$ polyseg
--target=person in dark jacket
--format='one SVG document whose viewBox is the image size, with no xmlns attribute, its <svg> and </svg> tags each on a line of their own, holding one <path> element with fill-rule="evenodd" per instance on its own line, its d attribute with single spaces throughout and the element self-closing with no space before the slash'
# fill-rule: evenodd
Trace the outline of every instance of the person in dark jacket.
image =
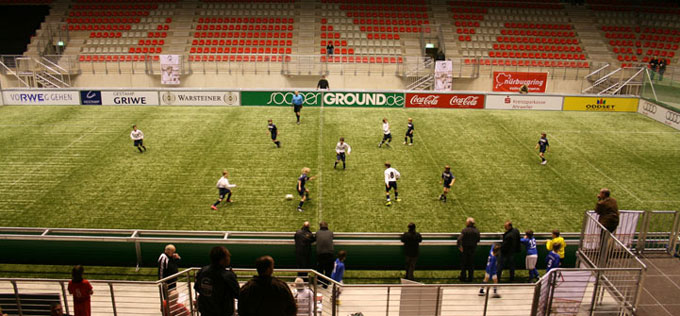
<svg viewBox="0 0 680 316">
<path fill-rule="evenodd" d="M 503 240 L 501 246 L 501 250 L 500 267 L 498 270 L 498 277 L 500 281 L 504 269 L 509 269 L 509 281 L 514 282 L 515 273 L 514 254 L 521 252 L 520 233 L 515 227 L 514 229 L 511 221 L 507 221 L 503 227 L 507 230 L 503 235 Z"/>
<path fill-rule="evenodd" d="M 272 276 L 274 269 L 274 259 L 269 256 L 264 256 L 257 259 L 255 263 L 258 275 L 246 283 L 241 289 L 238 302 L 238 310 L 239 316 L 295 316 L 297 311 L 296 302 L 288 285 L 284 282 Z"/>
<path fill-rule="evenodd" d="M 475 219 L 470 217 L 466 219 L 466 226 L 458 237 L 457 242 L 458 249 L 462 254 L 461 272 L 459 278 L 462 282 L 472 282 L 474 275 L 474 258 L 476 247 L 480 240 L 480 232 L 475 226 Z"/>
<path fill-rule="evenodd" d="M 663 76 L 665 72 L 667 64 L 667 60 L 663 58 L 661 59 L 659 59 L 658 65 L 659 81 L 663 81 Z"/>
<path fill-rule="evenodd" d="M 334 265 L 334 254 L 333 233 L 330 229 L 329 231 L 327 222 L 324 221 L 319 224 L 320 229 L 316 233 L 315 237 L 316 241 L 317 267 L 317 271 L 330 278 L 331 276 Z"/>
<path fill-rule="evenodd" d="M 163 253 L 159 256 L 158 263 L 158 276 L 159 280 L 170 276 L 178 273 L 178 265 L 181 259 L 181 258 L 177 252 L 175 246 L 171 244 L 166 245 Z M 177 280 L 178 279 L 175 278 L 167 280 L 168 288 L 171 289 L 175 289 Z"/>
<path fill-rule="evenodd" d="M 198 295 L 198 307 L 202 316 L 230 316 L 234 314 L 234 300 L 239 298 L 239 286 L 236 275 L 232 270 L 230 266 L 230 253 L 224 246 L 216 246 L 211 249 L 210 254 L 211 264 L 202 268 L 197 275 L 194 287 Z"/>
<path fill-rule="evenodd" d="M 415 223 L 408 223 L 408 232 L 403 233 L 401 237 L 401 241 L 404 245 L 404 249 L 406 258 L 406 274 L 405 279 L 410 280 L 414 280 L 414 274 L 415 268 L 419 253 L 419 243 L 422 242 L 422 237 L 420 233 L 416 232 L 416 227 Z"/>
<path fill-rule="evenodd" d="M 305 221 L 300 229 L 294 234 L 295 245 L 296 267 L 299 269 L 307 269 L 311 268 L 311 259 L 310 259 L 312 243 L 315 241 L 315 237 L 310 230 L 310 223 L 307 221 Z M 301 272 L 297 274 L 300 276 L 305 276 L 307 273 Z"/>
<path fill-rule="evenodd" d="M 659 61 L 659 60 L 658 56 L 654 56 L 649 62 L 649 69 L 652 71 L 649 73 L 651 80 L 654 80 L 654 77 L 658 67 Z"/>
<path fill-rule="evenodd" d="M 618 226 L 619 222 L 619 209 L 616 200 L 610 196 L 611 193 L 609 189 L 603 187 L 600 191 L 597 197 L 598 201 L 595 208 L 595 211 L 599 216 L 598 222 L 603 225 L 612 235 Z"/>
</svg>

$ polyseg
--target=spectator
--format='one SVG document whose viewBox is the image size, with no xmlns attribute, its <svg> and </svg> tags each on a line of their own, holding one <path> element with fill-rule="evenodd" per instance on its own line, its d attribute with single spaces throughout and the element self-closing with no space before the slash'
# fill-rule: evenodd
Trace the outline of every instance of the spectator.
<svg viewBox="0 0 680 316">
<path fill-rule="evenodd" d="M 329 83 L 325 76 L 322 76 L 320 80 L 319 80 L 317 85 L 317 89 L 328 90 L 329 90 Z"/>
<path fill-rule="evenodd" d="M 494 243 L 491 248 L 488 258 L 483 283 L 487 283 L 491 278 L 495 285 L 499 282 L 500 277 L 497 273 L 498 262 L 497 262 L 501 247 Z M 493 298 L 498 298 L 502 297 L 497 293 L 497 287 L 494 287 L 494 291 Z M 484 296 L 484 288 L 481 288 L 479 292 L 479 296 Z"/>
<path fill-rule="evenodd" d="M 328 229 L 328 224 L 324 221 L 319 224 L 320 229 L 317 231 L 315 236 L 316 240 L 317 266 L 317 271 L 330 279 L 333 268 L 334 260 L 333 232 Z"/>
<path fill-rule="evenodd" d="M 658 68 L 659 77 L 659 81 L 663 81 L 663 76 L 665 72 L 667 64 L 667 60 L 662 58 L 663 59 L 659 59 Z"/>
<path fill-rule="evenodd" d="M 529 273 L 529 281 L 533 280 L 534 278 L 539 279 L 539 274 L 536 268 L 537 258 L 537 246 L 535 238 L 533 237 L 534 233 L 532 230 L 526 230 L 524 238 L 520 239 L 520 242 L 525 245 L 527 254 L 525 261 L 525 266 Z"/>
<path fill-rule="evenodd" d="M 234 314 L 234 300 L 239 298 L 239 286 L 236 275 L 232 270 L 230 266 L 230 259 L 231 255 L 227 248 L 220 246 L 211 248 L 210 255 L 211 264 L 202 268 L 197 275 L 194 288 L 198 296 L 198 308 L 202 316 L 221 316 Z"/>
<path fill-rule="evenodd" d="M 159 256 L 158 261 L 158 278 L 163 279 L 170 276 L 178 273 L 178 264 L 181 258 L 177 252 L 176 254 L 176 249 L 173 244 L 166 245 L 163 253 Z M 177 278 L 173 278 L 166 281 L 169 289 L 174 289 L 176 286 Z"/>
<path fill-rule="evenodd" d="M 555 244 L 552 251 L 548 253 L 547 257 L 546 258 L 546 274 L 551 270 L 559 267 L 560 265 L 560 257 L 558 253 L 557 253 L 561 248 L 561 244 Z"/>
<path fill-rule="evenodd" d="M 61 304 L 62 303 L 52 303 L 50 306 L 50 316 L 69 316 L 65 314 L 64 313 L 63 308 Z M 0 308 L 0 315 L 5 316 L 7 316 L 7 314 L 2 313 L 2 311 Z"/>
<path fill-rule="evenodd" d="M 413 223 L 409 223 L 407 227 L 408 227 L 408 232 L 403 233 L 401 237 L 401 241 L 404 245 L 405 254 L 406 258 L 406 274 L 405 278 L 409 280 L 414 280 L 414 272 L 416 264 L 419 254 L 419 243 L 422 242 L 422 237 L 420 233 L 416 232 L 416 225 Z"/>
<path fill-rule="evenodd" d="M 519 89 L 519 93 L 522 94 L 527 94 L 529 93 L 529 89 L 527 85 L 526 84 L 522 85 Z"/>
<path fill-rule="evenodd" d="M 300 278 L 296 278 L 295 281 L 296 291 L 294 295 L 296 301 L 297 307 L 297 312 L 296 316 L 314 316 L 314 294 L 309 288 L 305 286 L 305 282 Z"/>
<path fill-rule="evenodd" d="M 655 55 L 650 61 L 649 63 L 649 67 L 651 71 L 650 74 L 651 80 L 654 80 L 655 73 L 656 73 L 659 62 L 658 56 Z"/>
<path fill-rule="evenodd" d="M 90 316 L 91 314 L 90 298 L 93 293 L 93 289 L 89 281 L 83 278 L 84 271 L 84 267 L 80 265 L 76 265 L 72 270 L 72 280 L 68 284 L 68 292 L 73 295 L 74 311 L 74 316 Z"/>
<path fill-rule="evenodd" d="M 311 268 L 311 259 L 310 261 L 311 249 L 312 244 L 315 240 L 315 237 L 310 230 L 310 223 L 307 221 L 305 221 L 300 229 L 294 234 L 295 245 L 296 267 L 299 269 L 307 269 Z M 308 274 L 304 272 L 301 272 L 297 274 L 300 276 L 305 276 Z"/>
<path fill-rule="evenodd" d="M 614 198 L 610 197 L 611 193 L 609 189 L 604 188 L 599 191 L 598 197 L 598 201 L 595 208 L 595 212 L 599 215 L 599 223 L 603 225 L 609 232 L 613 234 L 618 226 L 619 222 L 619 210 L 617 202 Z"/>
<path fill-rule="evenodd" d="M 326 45 L 326 50 L 327 54 L 329 57 L 333 55 L 334 53 L 334 46 L 332 41 L 329 41 L 327 47 Z"/>
<path fill-rule="evenodd" d="M 469 217 L 466 221 L 466 226 L 458 237 L 457 244 L 459 250 L 462 254 L 461 272 L 459 278 L 462 282 L 472 282 L 474 277 L 474 256 L 477 245 L 480 240 L 480 232 L 475 226 L 474 218 Z"/>
<path fill-rule="evenodd" d="M 167 311 L 167 316 L 191 316 L 190 312 L 184 304 L 178 302 L 179 295 L 177 291 L 173 289 L 168 292 L 168 297 L 166 305 Z"/>
<path fill-rule="evenodd" d="M 566 242 L 565 242 L 564 238 L 560 236 L 560 231 L 558 230 L 553 230 L 552 235 L 552 239 L 547 241 L 546 243 L 546 247 L 548 251 L 552 251 L 555 246 L 555 245 L 559 244 L 561 246 L 556 249 L 559 249 L 555 252 L 558 253 L 560 257 L 560 267 L 565 257 Z"/>
<path fill-rule="evenodd" d="M 346 258 L 347 254 L 346 251 L 342 250 L 338 252 L 338 257 L 334 263 L 333 271 L 331 277 L 334 280 L 339 283 L 343 283 L 344 274 L 345 270 L 345 266 L 344 262 Z"/>
<path fill-rule="evenodd" d="M 274 269 L 274 259 L 269 256 L 264 256 L 257 259 L 255 263 L 258 275 L 246 283 L 241 289 L 238 302 L 238 310 L 239 316 L 293 316 L 297 314 L 296 302 L 292 294 L 290 289 L 286 283 L 272 276 Z"/>
<path fill-rule="evenodd" d="M 514 254 L 521 251 L 520 236 L 519 231 L 515 228 L 513 228 L 511 221 L 507 221 L 504 225 L 506 231 L 503 235 L 503 240 L 501 245 L 500 266 L 498 273 L 499 280 L 501 279 L 502 275 L 504 269 L 509 269 L 510 276 L 509 277 L 509 282 L 514 282 L 515 270 L 514 258 Z"/>
<path fill-rule="evenodd" d="M 442 61 L 446 60 L 446 58 L 444 52 L 441 50 L 439 50 L 435 58 L 436 61 Z"/>
</svg>

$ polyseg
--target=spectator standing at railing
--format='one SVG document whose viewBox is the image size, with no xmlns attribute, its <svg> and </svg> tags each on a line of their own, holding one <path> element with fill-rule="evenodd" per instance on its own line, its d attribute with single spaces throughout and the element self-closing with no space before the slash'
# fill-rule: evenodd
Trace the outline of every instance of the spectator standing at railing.
<svg viewBox="0 0 680 316">
<path fill-rule="evenodd" d="M 311 253 L 312 243 L 316 240 L 314 235 L 310 230 L 310 223 L 307 221 L 305 221 L 300 229 L 294 234 L 295 246 L 296 268 L 301 269 L 307 269 L 311 268 L 311 258 L 310 260 Z M 305 276 L 308 274 L 305 272 L 301 272 L 297 274 L 300 276 Z"/>
<path fill-rule="evenodd" d="M 332 41 L 329 41 L 326 47 L 326 50 L 328 57 L 332 57 L 334 53 L 334 46 Z"/>
<path fill-rule="evenodd" d="M 649 67 L 651 71 L 650 74 L 651 80 L 654 80 L 655 74 L 657 70 L 659 63 L 659 61 L 658 56 L 654 56 L 649 62 Z"/>
<path fill-rule="evenodd" d="M 197 275 L 194 285 L 194 289 L 198 295 L 198 307 L 202 316 L 222 316 L 226 315 L 230 316 L 234 314 L 234 300 L 239 298 L 239 286 L 236 275 L 232 270 L 230 266 L 230 253 L 227 248 L 220 246 L 211 248 L 210 255 L 211 264 L 202 268 Z"/>
<path fill-rule="evenodd" d="M 317 89 L 325 90 L 329 90 L 329 83 L 325 76 L 322 76 L 320 80 L 318 81 L 317 85 Z"/>
<path fill-rule="evenodd" d="M 520 242 L 525 246 L 526 250 L 525 266 L 529 273 L 529 280 L 538 279 L 539 275 L 538 271 L 536 267 L 538 256 L 537 246 L 535 238 L 533 237 L 534 233 L 533 230 L 526 230 L 524 238 L 520 239 Z"/>
<path fill-rule="evenodd" d="M 560 264 L 561 266 L 563 259 L 564 261 L 565 255 L 566 243 L 563 237 L 560 236 L 560 231 L 558 230 L 553 230 L 552 235 L 552 239 L 547 241 L 546 243 L 546 247 L 548 251 L 552 251 L 558 243 L 560 246 L 556 252 L 559 254 L 560 258 Z"/>
<path fill-rule="evenodd" d="M 422 237 L 420 233 L 416 232 L 416 227 L 415 223 L 408 223 L 408 231 L 402 234 L 401 241 L 404 246 L 404 250 L 406 258 L 406 272 L 405 279 L 414 281 L 414 273 L 416 264 L 419 254 L 419 245 L 422 241 Z"/>
<path fill-rule="evenodd" d="M 315 233 L 317 260 L 317 271 L 330 279 L 334 266 L 334 242 L 333 240 L 334 236 L 333 232 L 329 230 L 327 222 L 324 221 L 319 224 L 319 230 Z"/>
<path fill-rule="evenodd" d="M 90 316 L 91 312 L 90 299 L 93 294 L 93 288 L 89 282 L 89 281 L 83 278 L 84 271 L 84 267 L 80 265 L 76 265 L 72 270 L 72 279 L 68 283 L 68 292 L 73 295 L 74 309 L 74 316 Z"/>
<path fill-rule="evenodd" d="M 504 269 L 509 269 L 509 282 L 514 282 L 515 270 L 514 255 L 521 251 L 520 235 L 518 230 L 514 228 L 511 221 L 507 221 L 504 225 L 506 231 L 503 235 L 503 240 L 501 245 L 500 266 L 499 264 L 498 278 L 500 281 Z"/>
<path fill-rule="evenodd" d="M 462 253 L 461 264 L 461 272 L 459 277 L 460 281 L 467 282 L 472 282 L 474 277 L 474 259 L 475 251 L 480 240 L 480 232 L 475 226 L 475 222 L 474 218 L 470 217 L 466 219 L 466 226 L 458 237 L 457 242 L 458 249 Z"/>
<path fill-rule="evenodd" d="M 595 211 L 599 216 L 598 222 L 603 225 L 609 232 L 613 234 L 618 226 L 619 222 L 619 217 L 620 215 L 618 205 L 616 200 L 610 196 L 612 192 L 607 188 L 602 188 L 599 193 L 597 197 L 598 201 L 595 208 Z"/>
<path fill-rule="evenodd" d="M 163 253 L 159 256 L 158 261 L 158 278 L 163 279 L 170 276 L 178 273 L 178 265 L 181 259 L 179 255 L 176 251 L 176 247 L 171 244 L 166 245 Z M 174 278 L 166 281 L 167 286 L 168 284 L 168 289 L 175 289 L 177 280 L 178 279 Z"/>
<path fill-rule="evenodd" d="M 296 302 L 297 308 L 297 312 L 296 316 L 314 316 L 314 305 L 315 301 L 314 298 L 314 294 L 305 284 L 304 280 L 300 278 L 296 278 L 295 281 L 296 290 L 294 295 Z"/>
<path fill-rule="evenodd" d="M 240 290 L 238 304 L 238 316 L 295 316 L 297 312 L 296 302 L 288 285 L 284 282 L 272 276 L 274 269 L 274 259 L 269 256 L 264 256 L 257 259 L 255 263 L 258 275 L 246 283 Z"/>
<path fill-rule="evenodd" d="M 659 77 L 659 81 L 663 81 L 663 76 L 665 72 L 667 64 L 667 60 L 663 58 L 661 59 L 659 59 L 658 68 Z"/>
</svg>

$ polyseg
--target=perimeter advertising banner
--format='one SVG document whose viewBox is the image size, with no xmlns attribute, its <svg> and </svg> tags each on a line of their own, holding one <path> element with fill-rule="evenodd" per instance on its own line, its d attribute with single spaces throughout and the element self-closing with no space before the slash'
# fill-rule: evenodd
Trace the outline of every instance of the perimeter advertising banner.
<svg viewBox="0 0 680 316">
<path fill-rule="evenodd" d="M 516 72 L 494 71 L 493 92 L 519 92 L 520 87 L 526 84 L 530 93 L 545 93 L 546 90 L 548 73 L 546 72 Z"/>
<path fill-rule="evenodd" d="M 13 90 L 7 91 L 8 90 L 1 92 L 3 93 L 4 103 L 7 105 L 80 105 L 80 91 L 52 91 L 30 90 Z"/>
<path fill-rule="evenodd" d="M 363 92 L 323 92 L 323 106 L 354 107 L 404 107 L 404 94 L 402 93 Z"/>
<path fill-rule="evenodd" d="M 481 94 L 457 94 L 435 93 L 429 93 L 426 92 L 422 93 L 406 93 L 406 102 L 405 106 L 408 108 L 445 108 L 468 109 L 483 109 L 485 102 L 485 95 Z"/>
<path fill-rule="evenodd" d="M 292 106 L 292 98 L 295 92 L 291 91 L 241 91 L 241 105 L 246 106 Z M 303 97 L 304 101 L 303 106 L 321 106 L 322 98 L 322 93 L 317 91 L 298 91 Z"/>
<path fill-rule="evenodd" d="M 164 91 L 160 92 L 160 97 L 161 105 L 193 106 L 239 106 L 239 92 L 211 91 L 174 90 L 172 91 Z"/>
<path fill-rule="evenodd" d="M 563 110 L 568 111 L 591 111 L 614 112 L 637 112 L 639 100 L 636 98 L 622 98 L 600 97 L 564 97 L 564 103 Z"/>
<path fill-rule="evenodd" d="M 151 105 L 156 106 L 160 105 L 159 98 L 159 93 L 155 91 L 102 91 L 101 94 L 102 105 Z"/>
<path fill-rule="evenodd" d="M 680 113 L 674 111 L 661 106 L 643 99 L 640 99 L 638 110 L 638 113 L 642 114 L 651 118 L 659 122 L 663 123 L 676 129 L 680 130 Z"/>
<path fill-rule="evenodd" d="M 557 96 L 543 96 L 521 95 L 511 95 L 486 95 L 486 109 L 520 110 L 562 110 L 563 97 Z"/>
</svg>

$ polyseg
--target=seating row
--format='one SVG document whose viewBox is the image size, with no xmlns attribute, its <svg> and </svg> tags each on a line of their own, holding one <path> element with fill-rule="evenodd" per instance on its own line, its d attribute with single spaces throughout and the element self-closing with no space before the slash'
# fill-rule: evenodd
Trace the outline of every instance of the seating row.
<svg viewBox="0 0 680 316">
<path fill-rule="evenodd" d="M 675 55 L 675 51 L 659 50 L 648 49 L 644 55 L 653 56 L 657 56 L 673 58 Z M 617 54 L 632 54 L 643 55 L 644 51 L 643 49 L 639 48 L 634 51 L 631 47 L 623 48 L 614 47 L 613 52 Z"/>
<path fill-rule="evenodd" d="M 289 47 L 234 47 L 190 47 L 190 53 L 193 54 L 197 53 L 200 54 L 205 53 L 220 54 L 224 53 L 225 54 L 252 54 L 250 53 L 257 54 L 255 53 L 264 54 L 291 54 L 293 50 Z"/>
<path fill-rule="evenodd" d="M 235 39 L 207 40 L 198 40 L 194 39 L 192 42 L 192 46 L 292 46 L 292 40 L 245 40 L 241 39 L 239 40 Z"/>
<path fill-rule="evenodd" d="M 79 55 L 79 62 L 142 62 L 148 60 L 159 61 L 159 55 L 152 56 L 142 55 L 113 55 L 98 54 L 94 55 Z"/>
<path fill-rule="evenodd" d="M 196 38 L 293 38 L 293 33 L 291 32 L 241 32 L 194 32 L 193 37 Z"/>
<path fill-rule="evenodd" d="M 504 66 L 537 67 L 549 67 L 572 68 L 589 68 L 589 62 L 565 61 L 559 61 L 527 60 L 514 60 L 492 59 L 480 59 L 479 62 L 475 59 L 465 59 L 464 63 L 469 65 L 478 63 L 480 65 L 489 66 Z"/>
<path fill-rule="evenodd" d="M 112 11 L 106 10 L 108 11 L 73 11 L 69 12 L 69 17 L 112 17 L 110 16 L 119 17 L 128 17 L 143 16 L 145 17 L 150 15 L 150 11 Z"/>
<path fill-rule="evenodd" d="M 508 22 L 503 25 L 507 28 L 511 28 L 534 29 L 552 29 L 569 30 L 573 27 L 569 24 L 542 24 L 526 23 L 522 23 Z"/>
<path fill-rule="evenodd" d="M 320 59 L 321 62 L 338 63 L 352 63 L 375 64 L 399 64 L 403 63 L 403 57 L 399 56 L 392 56 L 388 57 L 380 56 L 333 56 L 328 57 L 326 56 L 321 56 Z"/>
<path fill-rule="evenodd" d="M 517 52 L 499 51 L 491 51 L 488 53 L 488 57 L 507 58 L 512 58 L 535 59 L 548 59 L 577 60 L 586 60 L 585 54 L 548 53 Z"/>
<path fill-rule="evenodd" d="M 633 42 L 632 40 L 624 41 L 626 40 L 610 40 L 609 43 L 610 46 L 626 46 L 631 47 L 636 46 L 634 47 L 655 48 L 661 48 L 677 50 L 678 48 L 678 44 L 672 44 L 675 43 L 680 43 L 680 37 L 678 41 L 670 42 L 654 42 L 644 41 L 646 42 L 637 41 Z"/>
<path fill-rule="evenodd" d="M 282 62 L 286 61 L 287 62 L 291 61 L 291 57 L 282 55 L 190 55 L 188 58 L 190 62 Z"/>
<path fill-rule="evenodd" d="M 499 7 L 506 8 L 526 8 L 528 5 L 524 2 L 502 2 L 495 0 L 497 1 L 449 1 L 449 6 L 472 7 L 499 8 Z M 534 9 L 541 9 L 560 10 L 564 7 L 560 4 L 546 4 L 542 2 L 540 3 L 531 3 L 530 7 Z"/>
<path fill-rule="evenodd" d="M 91 32 L 89 36 L 91 38 L 119 38 L 124 37 L 122 32 Z M 167 36 L 167 32 L 148 32 L 145 37 L 152 38 L 166 38 Z"/>
<path fill-rule="evenodd" d="M 71 6 L 71 10 L 154 10 L 159 8 L 159 4 L 128 4 L 106 5 L 87 5 L 75 4 Z"/>
<path fill-rule="evenodd" d="M 162 53 L 162 47 L 131 47 L 128 49 L 128 53 L 141 53 L 148 54 L 146 53 L 154 54 L 158 53 L 158 54 Z"/>
<path fill-rule="evenodd" d="M 569 39 L 565 38 L 538 37 L 503 37 L 499 36 L 495 38 L 498 42 L 505 43 L 525 43 L 534 44 L 532 43 L 541 44 L 550 44 L 571 45 L 575 45 L 579 43 L 578 39 L 574 38 Z"/>
<path fill-rule="evenodd" d="M 396 26 L 408 26 L 424 25 L 430 24 L 428 20 L 422 20 L 396 19 L 392 20 L 388 19 L 362 19 L 356 18 L 352 20 L 354 24 L 361 25 L 383 25 L 387 26 L 391 25 Z M 323 20 L 322 18 L 322 24 L 325 24 Z"/>
<path fill-rule="evenodd" d="M 195 29 L 199 31 L 205 30 L 206 31 L 210 30 L 211 31 L 217 30 L 242 31 L 240 30 L 249 31 L 293 31 L 294 27 L 293 24 L 235 24 L 237 25 L 231 24 L 198 24 Z"/>
<path fill-rule="evenodd" d="M 268 23 L 273 24 L 294 24 L 294 18 L 283 18 L 279 17 L 275 18 L 246 17 L 198 17 L 198 23 L 213 24 L 221 24 L 225 23 L 238 24 L 244 23 L 257 24 L 264 24 Z"/>
<path fill-rule="evenodd" d="M 551 52 L 582 52 L 582 48 L 579 46 L 569 46 L 539 45 L 528 45 L 506 44 L 508 45 L 500 44 L 493 44 L 493 50 L 502 50 L 525 51 L 537 51 L 544 52 L 542 51 Z"/>
<path fill-rule="evenodd" d="M 574 37 L 576 36 L 575 32 L 571 31 L 572 32 L 551 31 L 521 30 L 515 29 L 513 30 L 501 30 L 501 35 L 530 36 L 535 36 L 558 37 Z"/>
</svg>

